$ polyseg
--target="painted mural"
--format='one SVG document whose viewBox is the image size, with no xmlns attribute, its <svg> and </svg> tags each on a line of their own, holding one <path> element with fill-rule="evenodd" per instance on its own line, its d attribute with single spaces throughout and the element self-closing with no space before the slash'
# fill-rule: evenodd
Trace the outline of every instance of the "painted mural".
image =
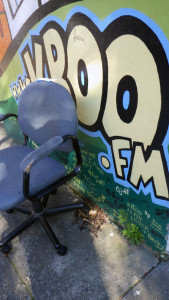
<svg viewBox="0 0 169 300">
<path fill-rule="evenodd" d="M 148 8 L 136 7 L 128 0 L 128 7 L 123 6 L 123 1 L 113 4 L 109 1 L 79 1 L 61 1 L 45 0 L 29 1 L 0 0 L 0 87 L 0 108 L 2 112 L 16 111 L 22 92 L 27 85 L 38 78 L 46 78 L 51 79 L 65 86 L 71 93 L 76 103 L 79 122 L 79 137 L 83 160 L 83 166 L 81 174 L 72 181 L 72 186 L 80 192 L 83 196 L 96 202 L 113 218 L 118 219 L 119 210 L 124 209 L 128 214 L 128 218 L 140 228 L 148 245 L 158 252 L 169 252 L 169 156 L 168 152 L 169 138 L 169 84 L 169 32 L 160 27 L 160 18 L 155 22 L 149 12 L 150 0 L 145 3 Z M 74 159 L 73 154 L 68 157 L 61 153 L 55 153 L 56 157 L 66 162 L 70 161 L 73 165 Z M 158 6 L 155 0 L 154 5 L 154 16 Z M 6 129 L 8 134 L 10 125 L 6 122 Z M 14 125 L 15 131 L 19 130 Z"/>
</svg>

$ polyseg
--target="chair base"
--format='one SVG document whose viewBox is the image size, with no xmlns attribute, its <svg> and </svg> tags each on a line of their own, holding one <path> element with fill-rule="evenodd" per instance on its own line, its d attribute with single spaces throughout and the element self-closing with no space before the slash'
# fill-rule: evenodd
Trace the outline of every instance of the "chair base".
<svg viewBox="0 0 169 300">
<path fill-rule="evenodd" d="M 32 206 L 32 211 L 24 207 L 20 206 L 15 206 L 12 210 L 8 210 L 7 213 L 12 213 L 14 209 L 15 210 L 20 212 L 26 214 L 30 215 L 30 217 L 16 228 L 13 231 L 0 241 L 0 247 L 1 251 L 5 254 L 9 253 L 11 249 L 9 242 L 18 235 L 32 225 L 35 221 L 40 221 L 50 240 L 54 246 L 57 251 L 58 255 L 66 255 L 67 251 L 67 247 L 61 244 L 60 243 L 52 229 L 46 219 L 46 216 L 74 210 L 85 207 L 83 203 L 71 204 L 53 208 L 47 209 L 44 210 L 43 204 L 40 199 L 31 202 Z"/>
</svg>

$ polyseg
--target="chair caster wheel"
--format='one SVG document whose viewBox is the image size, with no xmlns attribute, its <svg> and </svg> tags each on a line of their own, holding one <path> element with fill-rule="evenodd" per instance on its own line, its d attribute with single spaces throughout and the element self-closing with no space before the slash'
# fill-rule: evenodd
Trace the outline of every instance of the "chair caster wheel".
<svg viewBox="0 0 169 300">
<path fill-rule="evenodd" d="M 13 247 L 9 244 L 7 244 L 2 247 L 1 248 L 1 252 L 5 254 L 8 254 L 12 248 Z"/>
<path fill-rule="evenodd" d="M 15 211 L 12 209 L 8 209 L 10 210 L 6 210 L 6 213 L 11 214 Z"/>
<path fill-rule="evenodd" d="M 61 245 L 57 250 L 57 254 L 61 256 L 63 256 L 67 254 L 67 247 L 63 245 Z"/>
</svg>

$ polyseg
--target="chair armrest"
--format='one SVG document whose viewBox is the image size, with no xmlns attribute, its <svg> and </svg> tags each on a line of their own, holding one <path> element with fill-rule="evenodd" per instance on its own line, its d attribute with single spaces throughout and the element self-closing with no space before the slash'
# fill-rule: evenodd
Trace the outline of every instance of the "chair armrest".
<svg viewBox="0 0 169 300">
<path fill-rule="evenodd" d="M 5 120 L 10 117 L 16 117 L 14 118 L 18 119 L 18 117 L 16 114 L 12 113 L 9 113 L 7 114 L 0 114 L 0 122 Z M 23 136 L 24 136 L 24 140 L 23 145 L 26 145 L 28 141 L 28 137 L 22 132 Z"/>
<path fill-rule="evenodd" d="M 18 119 L 18 117 L 16 114 L 12 113 L 9 113 L 7 114 L 0 114 L 0 122 L 5 120 L 10 117 L 16 117 L 14 118 Z M 24 137 L 23 145 L 26 145 L 28 141 L 28 137 L 22 132 L 22 133 Z"/>
<path fill-rule="evenodd" d="M 0 114 L 0 122 L 10 117 L 12 117 L 12 116 L 17 118 L 17 115 L 12 113 L 7 113 L 9 114 Z"/>
<path fill-rule="evenodd" d="M 49 140 L 45 143 L 30 153 L 21 161 L 20 168 L 22 172 L 29 172 L 32 166 L 38 162 L 38 161 L 52 153 L 53 151 L 57 149 L 57 147 L 63 143 L 63 138 L 59 136 L 57 136 Z"/>
<path fill-rule="evenodd" d="M 42 198 L 44 195 L 49 194 L 59 186 L 64 183 L 78 174 L 81 168 L 82 164 L 82 159 L 79 145 L 78 141 L 76 137 L 69 135 L 65 135 L 67 136 L 63 136 L 63 138 L 59 137 L 56 137 L 50 140 L 46 143 L 35 150 L 22 160 L 20 167 L 23 172 L 23 193 L 25 197 L 26 198 L 30 200 Z M 72 140 L 73 145 L 73 149 L 75 150 L 77 161 L 76 166 L 71 172 L 55 182 L 49 186 L 40 191 L 35 195 L 30 195 L 29 193 L 29 189 L 30 171 L 32 166 L 39 160 L 48 155 L 55 150 L 60 145 L 68 141 L 68 140 Z M 38 160 L 36 159 L 36 155 L 35 151 L 39 152 L 37 151 L 43 146 L 55 138 L 56 138 L 56 142 L 55 147 L 48 147 L 51 149 L 47 152 L 42 150 L 43 154 L 41 156 L 41 151 L 39 150 L 40 152 L 38 156 Z M 57 144 L 57 138 L 61 138 L 60 143 Z M 31 158 L 34 156 L 35 160 Z M 34 155 L 33 153 L 35 153 L 35 157 Z M 27 160 L 28 164 L 26 162 Z M 29 160 L 26 159 L 28 158 Z"/>
<path fill-rule="evenodd" d="M 70 173 L 75 172 L 76 172 L 76 174 L 79 172 L 82 166 L 82 158 L 79 144 L 78 139 L 74 136 L 69 135 L 65 135 L 64 137 L 63 135 L 63 143 L 67 142 L 68 140 L 72 140 L 73 146 L 73 148 L 75 151 L 77 162 L 75 169 Z"/>
</svg>

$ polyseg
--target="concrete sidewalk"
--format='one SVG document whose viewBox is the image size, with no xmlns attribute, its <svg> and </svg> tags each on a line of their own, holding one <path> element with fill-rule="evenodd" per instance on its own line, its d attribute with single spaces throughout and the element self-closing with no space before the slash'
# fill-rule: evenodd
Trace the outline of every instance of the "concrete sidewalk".
<svg viewBox="0 0 169 300">
<path fill-rule="evenodd" d="M 150 249 L 143 245 L 139 247 L 129 244 L 114 224 L 106 223 L 98 234 L 98 237 L 92 238 L 89 229 L 81 230 L 79 224 L 73 224 L 75 220 L 74 211 L 60 215 L 50 216 L 48 220 L 61 243 L 65 244 L 68 248 L 68 252 L 66 256 L 58 256 L 54 248 L 40 224 L 36 223 L 12 241 L 12 249 L 9 255 L 5 256 L 0 251 L 0 300 L 23 300 L 27 299 L 46 300 L 104 300 L 108 299 L 115 300 L 121 299 L 126 300 L 169 300 L 169 287 L 168 283 L 169 271 L 169 262 L 161 262 L 155 257 Z M 0 234 L 5 233 L 6 234 L 28 217 L 18 212 L 9 215 L 5 212 L 0 212 Z M 73 202 L 81 199 L 76 195 L 66 185 L 59 188 L 56 195 L 50 197 L 48 205 L 50 206 Z M 4 140 L 6 146 L 12 141 Z M 2 135 L 4 129 L 0 128 Z M 25 205 L 30 204 L 25 201 Z"/>
</svg>

